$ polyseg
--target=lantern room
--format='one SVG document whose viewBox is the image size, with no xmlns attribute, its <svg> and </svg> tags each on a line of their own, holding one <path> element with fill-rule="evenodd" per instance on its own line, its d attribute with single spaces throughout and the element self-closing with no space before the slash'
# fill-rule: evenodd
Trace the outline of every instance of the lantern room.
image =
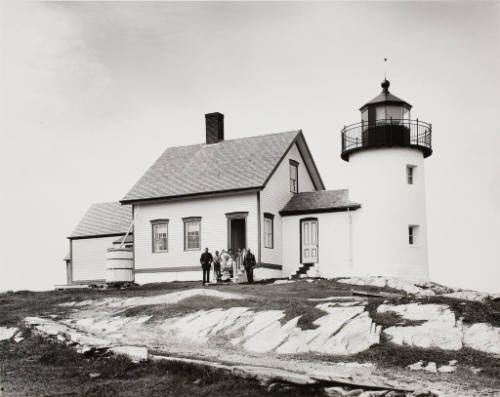
<svg viewBox="0 0 500 397">
<path fill-rule="evenodd" d="M 367 123 L 374 123 L 378 120 L 388 120 L 392 119 L 394 122 L 398 122 L 402 120 L 410 120 L 410 111 L 412 106 L 405 101 L 397 97 L 389 92 L 390 81 L 384 80 L 381 85 L 383 91 L 376 97 L 364 105 L 360 109 L 362 122 Z"/>
<path fill-rule="evenodd" d="M 346 126 L 342 130 L 342 149 L 341 158 L 348 162 L 350 153 L 361 150 L 385 147 L 413 147 L 422 151 L 425 158 L 432 154 L 431 141 L 431 124 L 411 119 L 410 114 L 412 107 L 409 103 L 401 99 L 389 92 L 390 82 L 385 79 L 381 84 L 382 92 L 360 108 L 361 116 L 361 122 Z"/>
</svg>

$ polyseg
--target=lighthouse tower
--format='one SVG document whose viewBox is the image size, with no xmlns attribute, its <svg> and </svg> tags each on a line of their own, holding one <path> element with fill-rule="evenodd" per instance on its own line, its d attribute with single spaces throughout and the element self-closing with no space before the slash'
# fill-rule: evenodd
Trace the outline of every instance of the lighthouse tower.
<svg viewBox="0 0 500 397">
<path fill-rule="evenodd" d="M 385 276 L 424 279 L 429 278 L 427 253 L 424 160 L 432 154 L 431 139 L 432 125 L 411 117 L 412 105 L 389 92 L 390 82 L 385 79 L 381 84 L 383 92 L 361 107 L 361 122 L 347 126 L 342 129 L 342 147 L 341 158 L 349 163 L 350 181 L 350 198 L 361 204 L 361 209 L 352 213 L 351 248 L 351 273 L 360 276 Z"/>
</svg>

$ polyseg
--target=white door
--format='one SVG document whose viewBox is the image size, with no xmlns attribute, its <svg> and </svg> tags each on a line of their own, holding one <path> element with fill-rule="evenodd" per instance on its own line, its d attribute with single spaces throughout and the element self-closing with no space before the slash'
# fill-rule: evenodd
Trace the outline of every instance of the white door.
<svg viewBox="0 0 500 397">
<path fill-rule="evenodd" d="M 318 220 L 303 220 L 302 223 L 302 263 L 317 263 L 318 259 Z"/>
</svg>

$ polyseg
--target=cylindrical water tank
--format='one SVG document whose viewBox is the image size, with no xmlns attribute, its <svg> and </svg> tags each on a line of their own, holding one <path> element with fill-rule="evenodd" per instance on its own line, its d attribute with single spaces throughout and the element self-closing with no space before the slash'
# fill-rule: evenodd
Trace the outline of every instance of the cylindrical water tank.
<svg viewBox="0 0 500 397">
<path fill-rule="evenodd" d="M 106 263 L 106 283 L 134 282 L 133 261 L 133 248 L 110 248 L 107 250 Z"/>
</svg>

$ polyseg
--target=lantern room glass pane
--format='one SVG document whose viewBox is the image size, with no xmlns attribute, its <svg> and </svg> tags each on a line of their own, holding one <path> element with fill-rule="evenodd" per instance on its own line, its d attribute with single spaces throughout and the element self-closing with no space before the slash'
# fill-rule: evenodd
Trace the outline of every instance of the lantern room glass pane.
<svg viewBox="0 0 500 397">
<path fill-rule="evenodd" d="M 402 107 L 400 106 L 393 105 L 390 105 L 386 106 L 386 116 L 387 120 L 392 118 L 394 122 L 399 122 L 400 119 L 402 119 Z"/>
<path fill-rule="evenodd" d="M 368 122 L 368 109 L 365 109 L 361 114 L 361 120 L 364 122 Z"/>
<path fill-rule="evenodd" d="M 381 105 L 383 106 L 380 106 L 376 107 L 375 112 L 376 120 L 382 120 L 386 118 L 385 106 Z"/>
<path fill-rule="evenodd" d="M 402 118 L 405 120 L 409 120 L 410 118 L 410 111 L 408 109 L 404 108 L 403 107 L 403 111 Z"/>
</svg>

